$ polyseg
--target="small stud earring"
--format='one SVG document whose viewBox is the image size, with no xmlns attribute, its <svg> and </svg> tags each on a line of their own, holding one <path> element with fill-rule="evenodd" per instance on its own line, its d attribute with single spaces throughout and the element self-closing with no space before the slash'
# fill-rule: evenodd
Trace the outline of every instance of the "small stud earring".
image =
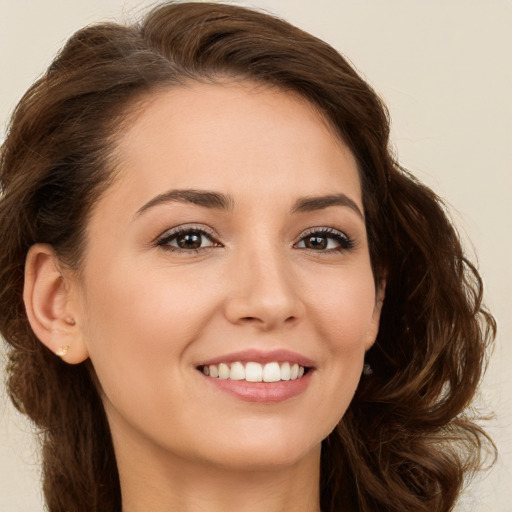
<svg viewBox="0 0 512 512">
<path fill-rule="evenodd" d="M 365 363 L 363 366 L 363 375 L 368 376 L 373 374 L 373 371 L 370 365 L 371 364 Z"/>
<path fill-rule="evenodd" d="M 67 355 L 68 352 L 70 347 L 69 345 L 65 345 L 63 346 L 62 346 L 57 350 L 55 354 L 61 358 Z"/>
</svg>

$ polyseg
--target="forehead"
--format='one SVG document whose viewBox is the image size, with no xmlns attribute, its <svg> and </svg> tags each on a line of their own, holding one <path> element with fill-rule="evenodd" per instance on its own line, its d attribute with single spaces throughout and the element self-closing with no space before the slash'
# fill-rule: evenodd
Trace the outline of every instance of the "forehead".
<svg viewBox="0 0 512 512">
<path fill-rule="evenodd" d="M 219 189 L 235 196 L 242 194 L 268 199 L 276 189 L 282 191 L 281 200 L 287 194 L 303 195 L 332 193 L 333 189 L 341 188 L 340 192 L 352 192 L 356 201 L 361 202 L 359 180 L 355 158 L 343 141 L 335 134 L 329 123 L 309 102 L 295 94 L 264 86 L 245 83 L 197 84 L 165 90 L 146 98 L 134 111 L 118 138 L 115 155 L 121 185 L 141 202 L 170 188 L 184 188 Z M 134 197 L 125 197 L 124 201 L 131 202 Z"/>
</svg>

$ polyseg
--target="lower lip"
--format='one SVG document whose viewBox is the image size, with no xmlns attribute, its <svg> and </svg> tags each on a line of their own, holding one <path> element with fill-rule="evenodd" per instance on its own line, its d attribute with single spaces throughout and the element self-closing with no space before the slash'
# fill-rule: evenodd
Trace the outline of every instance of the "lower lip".
<svg viewBox="0 0 512 512">
<path fill-rule="evenodd" d="M 273 382 L 269 383 L 261 382 L 248 382 L 244 380 L 232 380 L 209 377 L 201 374 L 209 383 L 221 391 L 229 394 L 247 402 L 272 403 L 281 402 L 290 399 L 299 395 L 305 391 L 310 382 L 313 371 L 310 369 L 303 377 L 293 380 Z"/>
</svg>

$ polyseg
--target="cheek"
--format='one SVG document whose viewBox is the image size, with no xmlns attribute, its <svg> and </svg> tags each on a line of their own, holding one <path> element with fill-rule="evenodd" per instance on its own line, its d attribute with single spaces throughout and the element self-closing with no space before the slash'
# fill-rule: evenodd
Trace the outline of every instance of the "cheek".
<svg viewBox="0 0 512 512">
<path fill-rule="evenodd" d="M 316 304 L 317 333 L 320 337 L 324 350 L 318 377 L 322 384 L 322 408 L 318 410 L 318 428 L 323 430 L 324 438 L 335 428 L 349 407 L 361 378 L 365 352 L 373 342 L 373 315 L 375 304 L 375 291 L 373 279 L 367 280 L 363 279 L 353 283 L 348 280 L 340 281 L 329 289 L 329 293 L 318 294 Z"/>
<path fill-rule="evenodd" d="M 116 272 L 106 272 L 101 284 L 89 286 L 87 295 L 88 313 L 86 324 L 86 338 L 92 364 L 98 377 L 110 422 L 121 416 L 135 422 L 139 414 L 154 420 L 156 411 L 169 410 L 175 412 L 165 417 L 167 426 L 172 426 L 176 411 L 187 409 L 187 388 L 183 385 L 185 368 L 181 363 L 189 343 L 198 337 L 198 305 L 193 303 L 194 286 L 186 287 L 177 294 L 176 289 L 182 285 L 177 281 L 172 285 L 156 270 L 153 276 L 130 269 L 119 267 Z"/>
<path fill-rule="evenodd" d="M 189 279 L 186 271 L 170 273 L 168 269 L 155 265 L 138 266 L 126 264 L 104 269 L 101 280 L 88 282 L 85 297 L 88 308 L 90 322 L 119 333 L 127 329 L 131 333 L 143 331 L 148 332 L 168 325 L 168 335 L 172 335 L 171 326 L 186 326 L 191 313 L 201 308 L 201 299 L 204 295 L 204 289 L 200 279 L 194 280 Z"/>
<path fill-rule="evenodd" d="M 85 324 L 85 334 L 92 362 L 99 373 L 104 366 L 106 375 L 115 372 L 120 379 L 122 372 L 130 372 L 135 379 L 139 374 L 141 381 L 146 373 L 155 374 L 155 369 L 174 361 L 186 351 L 188 345 L 198 338 L 210 319 L 214 308 L 217 287 L 204 287 L 205 280 L 198 276 L 193 280 L 186 270 L 177 272 L 167 267 L 157 265 L 141 267 L 119 263 L 103 270 L 101 280 L 88 281 L 85 294 L 87 317 Z"/>
<path fill-rule="evenodd" d="M 371 269 L 369 265 L 350 269 L 345 272 L 332 272 L 323 279 L 317 278 L 315 286 L 311 287 L 308 294 L 310 309 L 315 319 L 315 323 L 322 336 L 323 340 L 328 344 L 331 352 L 348 356 L 352 354 L 359 356 L 368 348 L 368 344 L 373 342 L 373 338 L 375 318 L 375 287 Z M 319 286 L 321 282 L 324 286 Z"/>
</svg>

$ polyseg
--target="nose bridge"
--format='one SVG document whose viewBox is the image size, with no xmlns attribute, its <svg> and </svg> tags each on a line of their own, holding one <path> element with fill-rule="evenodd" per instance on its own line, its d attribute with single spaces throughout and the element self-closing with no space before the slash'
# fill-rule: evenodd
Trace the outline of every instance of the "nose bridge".
<svg viewBox="0 0 512 512">
<path fill-rule="evenodd" d="M 302 314 L 303 306 L 298 293 L 297 282 L 294 278 L 291 263 L 287 257 L 285 248 L 268 240 L 260 243 L 246 245 L 243 250 L 238 251 L 232 262 L 231 275 L 232 283 L 230 295 L 227 300 L 226 313 L 230 321 L 237 323 L 255 323 L 267 329 L 299 319 Z"/>
</svg>

